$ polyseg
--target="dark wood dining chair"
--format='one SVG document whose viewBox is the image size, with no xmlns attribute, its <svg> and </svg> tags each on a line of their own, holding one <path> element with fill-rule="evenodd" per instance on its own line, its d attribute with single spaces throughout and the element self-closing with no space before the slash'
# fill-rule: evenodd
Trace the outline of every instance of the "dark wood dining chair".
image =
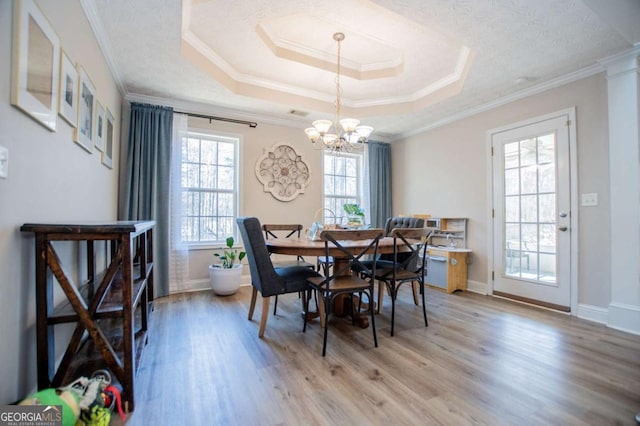
<svg viewBox="0 0 640 426">
<path fill-rule="evenodd" d="M 252 319 L 258 291 L 263 299 L 262 313 L 259 331 L 259 337 L 263 337 L 266 326 L 270 301 L 270 297 L 290 293 L 301 292 L 305 295 L 302 299 L 304 313 L 308 310 L 306 304 L 308 300 L 307 292 L 309 288 L 308 279 L 321 277 L 314 269 L 302 266 L 274 267 L 268 252 L 260 223 L 256 217 L 238 217 L 237 222 L 246 252 L 251 274 L 252 294 L 248 316 L 248 320 Z"/>
<path fill-rule="evenodd" d="M 392 229 L 403 228 L 424 228 L 424 219 L 422 218 L 399 216 L 387 218 L 384 230 L 386 236 L 391 236 Z M 378 270 L 383 269 L 390 269 L 395 265 L 394 255 L 391 253 L 383 253 L 378 256 L 376 265 Z M 378 287 L 377 313 L 380 313 L 384 300 L 384 292 L 385 286 L 381 284 Z M 418 287 L 412 285 L 414 302 L 416 306 L 419 305 Z M 398 266 L 411 254 L 407 253 L 399 253 L 396 257 L 399 262 Z M 370 267 L 372 260 L 367 260 L 362 263 Z"/>
<path fill-rule="evenodd" d="M 425 327 L 428 326 L 425 298 L 425 282 L 424 278 L 427 273 L 427 247 L 433 230 L 425 228 L 397 228 L 390 231 L 394 241 L 393 259 L 390 268 L 383 266 L 376 270 L 373 275 L 378 282 L 385 284 L 390 295 L 392 303 L 391 322 L 391 336 L 394 336 L 396 301 L 399 288 L 403 283 L 411 283 L 415 302 L 415 288 L 414 283 L 418 285 L 421 296 Z"/>
<path fill-rule="evenodd" d="M 286 238 L 295 237 L 300 238 L 303 225 L 299 224 L 263 224 L 262 229 L 265 235 L 265 239 L 267 240 L 271 238 Z M 295 259 L 289 260 L 279 260 L 273 263 L 275 267 L 302 266 L 315 269 L 315 264 L 305 261 L 304 257 L 298 254 Z"/>
<path fill-rule="evenodd" d="M 368 309 L 371 315 L 371 325 L 375 347 L 378 347 L 373 306 L 374 279 L 376 266 L 374 262 L 370 268 L 362 264 L 363 256 L 370 254 L 376 257 L 379 243 L 384 234 L 382 229 L 371 229 L 369 230 L 325 230 L 319 235 L 324 244 L 325 253 L 327 257 L 332 253 L 336 261 L 332 269 L 327 271 L 326 276 L 314 277 L 308 279 L 311 288 L 317 291 L 320 300 L 319 307 L 320 316 L 324 325 L 324 331 L 322 356 L 326 356 L 326 350 L 329 322 L 329 317 L 334 299 L 341 295 L 348 295 L 352 296 L 351 313 L 354 319 L 356 305 L 353 301 L 353 295 L 358 293 L 359 297 L 356 310 L 360 311 L 362 304 L 362 294 L 366 295 L 368 300 Z M 354 265 L 358 265 L 363 270 L 369 275 L 352 274 L 351 270 Z M 307 320 L 306 316 L 303 331 L 306 331 Z M 349 244 L 353 242 L 361 242 L 357 245 Z"/>
</svg>

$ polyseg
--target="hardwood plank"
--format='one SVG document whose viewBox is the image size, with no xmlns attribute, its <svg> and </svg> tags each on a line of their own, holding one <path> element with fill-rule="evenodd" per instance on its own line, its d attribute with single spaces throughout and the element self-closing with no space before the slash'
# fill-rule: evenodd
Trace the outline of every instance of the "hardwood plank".
<svg viewBox="0 0 640 426">
<path fill-rule="evenodd" d="M 302 333 L 301 301 L 295 294 L 279 296 L 278 315 L 270 315 L 264 338 L 258 338 L 259 321 L 246 321 L 252 288 L 243 286 L 235 296 L 217 297 L 208 291 L 174 295 L 156 300 L 148 345 L 143 354 L 137 379 L 135 411 L 129 415 L 126 425 L 221 424 L 237 425 L 432 424 L 534 425 L 559 424 L 583 425 L 606 424 L 635 425 L 634 416 L 640 409 L 640 337 L 568 316 L 496 298 L 466 292 L 450 294 L 426 289 L 429 327 L 424 327 L 421 307 L 414 305 L 410 286 L 399 293 L 396 309 L 396 336 L 389 337 L 391 303 L 388 297 L 376 319 L 380 347 L 374 348 L 370 329 L 353 328 L 349 319 L 331 317 L 326 358 L 321 358 L 322 330 L 317 319 L 309 323 L 306 333 Z M 115 415 L 112 424 L 122 424 Z"/>
</svg>

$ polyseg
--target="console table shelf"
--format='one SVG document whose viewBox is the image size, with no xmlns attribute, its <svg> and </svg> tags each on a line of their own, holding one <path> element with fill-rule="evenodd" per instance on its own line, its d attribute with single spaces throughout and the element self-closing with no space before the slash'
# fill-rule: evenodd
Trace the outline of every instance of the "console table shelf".
<svg viewBox="0 0 640 426">
<path fill-rule="evenodd" d="M 52 224 L 24 224 L 20 231 L 33 233 L 35 238 L 37 359 L 38 363 L 38 388 L 55 387 L 67 384 L 82 375 L 89 376 L 97 369 L 108 368 L 122 387 L 122 399 L 127 410 L 134 410 L 134 389 L 135 375 L 142 349 L 146 345 L 149 316 L 153 300 L 153 221 L 117 221 L 106 223 Z M 77 286 L 65 272 L 62 263 L 53 245 L 53 241 L 85 241 L 87 279 Z M 55 324 L 76 323 L 75 328 L 59 366 L 55 368 Z M 105 255 L 109 257 L 105 270 L 97 275 L 95 242 L 106 241 Z M 58 283 L 67 300 L 54 307 L 53 282 Z"/>
</svg>

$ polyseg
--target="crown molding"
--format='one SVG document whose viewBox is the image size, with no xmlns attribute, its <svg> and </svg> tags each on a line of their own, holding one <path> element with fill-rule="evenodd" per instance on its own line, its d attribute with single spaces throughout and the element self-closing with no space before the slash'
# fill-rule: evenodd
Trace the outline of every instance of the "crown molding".
<svg viewBox="0 0 640 426">
<path fill-rule="evenodd" d="M 265 114 L 256 114 L 234 109 L 215 106 L 204 103 L 192 101 L 172 99 L 132 93 L 129 93 L 124 97 L 126 101 L 157 105 L 168 106 L 180 111 L 197 114 L 220 116 L 236 119 L 300 129 L 309 128 L 309 121 L 303 118 L 294 118 L 290 119 L 273 117 Z M 375 133 L 375 141 L 391 143 L 393 137 L 387 134 L 383 134 Z"/>
<path fill-rule="evenodd" d="M 615 54 L 602 59 L 598 61 L 606 70 L 608 79 L 614 78 L 629 73 L 636 73 L 640 71 L 640 43 L 636 43 L 633 48 Z"/>
<path fill-rule="evenodd" d="M 605 71 L 605 69 L 601 63 L 598 63 L 561 76 L 513 93 L 494 100 L 459 112 L 427 125 L 402 134 L 393 141 L 402 139 L 440 127 L 460 120 L 527 97 L 583 79 Z"/>
<path fill-rule="evenodd" d="M 95 4 L 93 0 L 80 0 L 81 6 L 93 32 L 104 57 L 121 96 L 125 96 L 127 92 L 122 78 L 118 70 L 119 68 L 113 55 L 110 43 L 98 14 Z"/>
</svg>

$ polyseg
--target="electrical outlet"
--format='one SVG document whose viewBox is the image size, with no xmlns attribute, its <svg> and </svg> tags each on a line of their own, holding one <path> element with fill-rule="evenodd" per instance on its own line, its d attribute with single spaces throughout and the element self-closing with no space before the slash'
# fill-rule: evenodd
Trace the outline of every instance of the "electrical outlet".
<svg viewBox="0 0 640 426">
<path fill-rule="evenodd" d="M 6 147 L 0 146 L 0 178 L 7 178 L 8 176 L 9 157 L 8 150 Z"/>
<path fill-rule="evenodd" d="M 597 206 L 598 204 L 598 194 L 596 193 L 585 193 L 581 194 L 581 205 L 584 206 Z"/>
</svg>

